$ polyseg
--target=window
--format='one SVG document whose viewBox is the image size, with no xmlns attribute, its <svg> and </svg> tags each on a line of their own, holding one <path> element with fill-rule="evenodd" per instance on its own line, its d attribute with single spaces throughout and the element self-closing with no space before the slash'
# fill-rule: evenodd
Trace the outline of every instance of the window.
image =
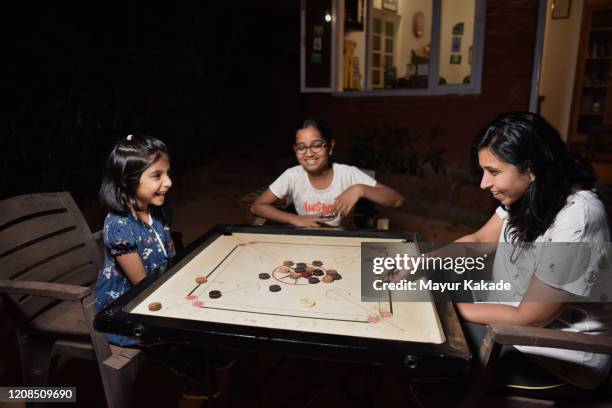
<svg viewBox="0 0 612 408">
<path fill-rule="evenodd" d="M 484 29 L 486 0 L 302 0 L 302 92 L 332 92 L 339 96 L 414 95 L 427 95 L 479 93 L 481 85 L 482 59 L 484 44 Z M 312 86 L 308 83 L 309 71 L 317 73 L 325 78 L 325 86 Z M 329 33 L 321 31 L 321 26 L 328 27 Z M 327 55 L 328 61 L 324 66 L 325 56 L 321 57 L 318 53 Z"/>
<path fill-rule="evenodd" d="M 372 27 L 370 39 L 371 48 L 370 49 L 371 60 L 370 67 L 370 88 L 375 89 L 380 89 L 385 87 L 394 76 L 393 72 L 395 65 L 395 48 L 397 23 L 398 19 L 392 14 L 388 15 L 379 11 L 375 11 L 372 17 Z M 354 89 L 344 87 L 345 90 Z M 350 41 L 345 37 L 345 41 Z"/>
</svg>

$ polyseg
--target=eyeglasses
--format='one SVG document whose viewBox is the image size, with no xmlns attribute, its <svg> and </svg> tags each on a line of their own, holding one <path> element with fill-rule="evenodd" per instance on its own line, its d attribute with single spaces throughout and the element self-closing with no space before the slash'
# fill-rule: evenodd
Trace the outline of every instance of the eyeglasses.
<svg viewBox="0 0 612 408">
<path fill-rule="evenodd" d="M 312 153 L 317 153 L 327 145 L 327 141 L 321 140 L 315 140 L 317 141 L 313 141 L 310 145 L 301 144 L 297 144 L 293 146 L 294 151 L 298 154 L 302 155 L 306 154 L 307 149 L 310 149 Z"/>
</svg>

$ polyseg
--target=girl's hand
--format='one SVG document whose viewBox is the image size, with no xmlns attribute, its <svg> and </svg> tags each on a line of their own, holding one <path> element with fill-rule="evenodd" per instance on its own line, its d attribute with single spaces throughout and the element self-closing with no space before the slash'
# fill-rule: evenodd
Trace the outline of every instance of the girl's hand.
<svg viewBox="0 0 612 408">
<path fill-rule="evenodd" d="M 356 184 L 350 187 L 337 197 L 335 201 L 334 208 L 342 217 L 347 216 L 351 212 L 358 201 L 363 195 L 364 193 L 363 185 Z"/>
<path fill-rule="evenodd" d="M 298 227 L 307 228 L 318 228 L 322 226 L 321 224 L 323 224 L 332 220 L 337 216 L 334 214 L 329 215 L 320 213 L 319 214 L 299 216 L 295 216 L 295 217 L 291 222 L 291 224 Z"/>
</svg>

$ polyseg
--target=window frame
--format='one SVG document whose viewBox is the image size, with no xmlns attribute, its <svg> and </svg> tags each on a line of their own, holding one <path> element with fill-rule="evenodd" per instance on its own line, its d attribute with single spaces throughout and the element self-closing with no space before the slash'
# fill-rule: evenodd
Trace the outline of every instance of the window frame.
<svg viewBox="0 0 612 408">
<path fill-rule="evenodd" d="M 301 0 L 300 15 L 300 93 L 329 93 L 333 94 L 336 92 L 337 82 L 338 58 L 337 54 L 338 46 L 338 29 L 339 25 L 338 12 L 339 2 L 344 0 L 331 0 L 331 50 L 330 87 L 306 87 L 306 13 L 305 0 Z"/>
<path fill-rule="evenodd" d="M 344 38 L 344 24 L 338 17 L 342 17 L 344 13 L 339 13 L 340 0 L 332 0 L 332 57 L 331 88 L 304 88 L 305 68 L 305 13 L 303 7 L 301 14 L 301 68 L 301 93 L 328 93 L 337 97 L 377 97 L 400 96 L 428 96 L 480 94 L 482 89 L 482 77 L 486 24 L 486 0 L 475 0 L 474 33 L 472 48 L 471 79 L 470 84 L 439 84 L 440 41 L 441 37 L 441 17 L 442 0 L 432 0 L 431 43 L 428 83 L 428 87 L 419 89 L 373 89 L 357 91 L 345 91 L 337 88 L 341 82 L 341 74 L 338 70 L 340 56 L 337 51 L 342 49 L 341 42 Z M 364 84 L 370 87 L 371 51 L 371 35 L 373 12 L 373 0 L 366 0 L 367 16 L 367 21 L 364 28 L 365 32 L 366 56 L 364 66 Z"/>
</svg>

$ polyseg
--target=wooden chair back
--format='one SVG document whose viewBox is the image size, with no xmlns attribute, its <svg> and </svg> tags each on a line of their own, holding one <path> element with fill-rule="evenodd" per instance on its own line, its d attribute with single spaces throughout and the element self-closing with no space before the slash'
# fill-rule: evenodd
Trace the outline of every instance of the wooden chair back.
<svg viewBox="0 0 612 408">
<path fill-rule="evenodd" d="M 120 347 L 109 344 L 104 334 L 94 330 L 93 321 L 96 310 L 91 289 L 96 281 L 102 257 L 98 242 L 99 233 L 92 234 L 78 207 L 68 192 L 18 196 L 0 201 L 0 293 L 15 324 L 23 377 L 25 385 L 45 386 L 53 366 L 54 357 L 58 355 L 96 360 L 104 388 L 106 403 L 111 408 L 121 408 L 131 406 L 134 380 L 141 363 L 141 352 L 137 349 Z"/>
<path fill-rule="evenodd" d="M 96 281 L 101 258 L 89 228 L 70 194 L 66 192 L 25 195 L 0 201 L 0 279 L 60 283 L 82 286 L 92 286 Z M 44 297 L 34 296 L 12 295 L 11 297 L 22 313 L 24 320 L 32 320 L 60 302 Z"/>
</svg>

